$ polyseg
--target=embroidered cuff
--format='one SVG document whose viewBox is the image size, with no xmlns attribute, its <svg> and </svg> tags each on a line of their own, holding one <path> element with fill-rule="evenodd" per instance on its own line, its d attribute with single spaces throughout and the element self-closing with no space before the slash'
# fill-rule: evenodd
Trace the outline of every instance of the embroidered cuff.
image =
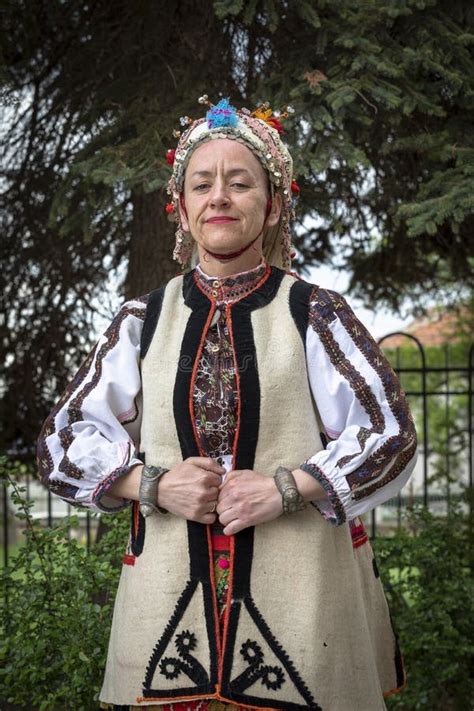
<svg viewBox="0 0 474 711">
<path fill-rule="evenodd" d="M 325 499 L 321 499 L 313 502 L 312 503 L 331 524 L 337 526 L 343 524 L 346 520 L 346 514 L 341 500 L 336 490 L 331 482 L 320 468 L 314 464 L 306 462 L 299 466 L 299 468 L 314 477 L 322 487 L 327 495 Z"/>
<path fill-rule="evenodd" d="M 118 498 L 109 494 L 108 491 L 114 482 L 129 472 L 132 467 L 141 463 L 140 460 L 134 460 L 127 465 L 118 468 L 113 471 L 100 482 L 92 493 L 91 502 L 93 508 L 100 512 L 107 513 L 113 513 L 121 511 L 131 504 L 130 500 L 122 498 Z"/>
</svg>

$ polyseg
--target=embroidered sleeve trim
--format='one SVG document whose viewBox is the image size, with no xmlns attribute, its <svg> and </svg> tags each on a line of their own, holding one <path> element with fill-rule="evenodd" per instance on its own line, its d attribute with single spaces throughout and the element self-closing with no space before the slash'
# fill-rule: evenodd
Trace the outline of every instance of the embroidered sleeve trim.
<svg viewBox="0 0 474 711">
<path fill-rule="evenodd" d="M 358 492 L 356 498 L 361 498 L 368 495 L 393 480 L 403 471 L 415 452 L 416 448 L 416 433 L 413 421 L 405 395 L 401 388 L 398 378 L 385 357 L 365 327 L 357 319 L 344 301 L 345 308 L 341 309 L 339 317 L 344 328 L 381 380 L 386 398 L 393 416 L 399 425 L 399 433 L 388 439 L 378 450 L 368 457 L 365 463 L 368 469 L 364 476 L 361 470 L 348 475 L 347 480 L 352 489 L 359 481 L 373 480 L 380 476 L 401 449 L 405 450 L 397 458 L 394 464 L 377 483 Z"/>
<path fill-rule="evenodd" d="M 55 419 L 60 410 L 68 400 L 73 392 L 81 385 L 88 373 L 98 347 L 97 343 L 90 353 L 83 362 L 73 379 L 66 388 L 63 394 L 51 411 L 43 426 L 38 440 L 37 459 L 37 465 L 42 481 L 45 486 L 49 486 L 49 478 L 54 469 L 54 462 L 46 441 L 49 436 L 53 435 L 56 431 Z"/>
<path fill-rule="evenodd" d="M 347 464 L 354 458 L 364 452 L 366 444 L 372 433 L 381 434 L 385 428 L 385 419 L 380 405 L 365 378 L 359 373 L 346 356 L 337 342 L 329 326 L 345 305 L 342 298 L 336 303 L 335 297 L 331 298 L 331 292 L 316 287 L 311 296 L 311 306 L 309 316 L 309 323 L 318 336 L 332 364 L 339 373 L 346 379 L 369 418 L 371 423 L 371 428 L 360 427 L 357 437 L 359 450 L 343 457 L 336 463 L 340 469 Z"/>
<path fill-rule="evenodd" d="M 109 496 L 109 502 L 112 498 L 107 493 L 112 484 L 130 471 L 130 464 L 124 464 L 113 471 L 102 480 L 95 489 L 91 498 L 91 503 L 97 507 L 101 511 L 108 513 L 120 511 L 127 507 L 130 503 L 130 500 L 122 498 L 117 500 L 117 505 L 106 505 L 103 501 L 104 497 Z"/>
<path fill-rule="evenodd" d="M 315 504 L 318 509 L 329 522 L 337 526 L 343 524 L 346 520 L 346 515 L 343 504 L 337 492 L 332 483 L 318 466 L 309 462 L 305 462 L 298 467 L 311 475 L 318 481 L 326 493 L 329 502 L 332 508 L 333 514 L 320 508 Z"/>
</svg>

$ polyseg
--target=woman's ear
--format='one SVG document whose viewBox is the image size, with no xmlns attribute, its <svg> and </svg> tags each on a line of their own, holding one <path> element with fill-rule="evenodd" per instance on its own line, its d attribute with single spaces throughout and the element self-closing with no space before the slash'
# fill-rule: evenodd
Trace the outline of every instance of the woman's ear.
<svg viewBox="0 0 474 711">
<path fill-rule="evenodd" d="M 280 218 L 282 207 L 282 197 L 280 193 L 276 192 L 272 199 L 271 208 L 269 212 L 266 220 L 266 224 L 268 227 L 272 227 L 278 224 Z"/>
<path fill-rule="evenodd" d="M 184 192 L 181 192 L 180 194 L 178 207 L 181 225 L 184 232 L 189 232 L 189 225 L 187 212 L 185 202 Z"/>
</svg>

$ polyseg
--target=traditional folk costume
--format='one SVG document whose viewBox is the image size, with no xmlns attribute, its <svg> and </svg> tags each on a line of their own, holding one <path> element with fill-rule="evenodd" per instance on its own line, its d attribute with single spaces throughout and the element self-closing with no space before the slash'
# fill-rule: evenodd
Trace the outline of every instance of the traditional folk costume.
<svg viewBox="0 0 474 711">
<path fill-rule="evenodd" d="M 230 708 L 342 711 L 377 711 L 385 708 L 383 697 L 404 685 L 403 665 L 373 554 L 359 516 L 395 495 L 406 482 L 415 463 L 416 437 L 408 406 L 393 371 L 371 337 L 340 295 L 309 284 L 264 260 L 256 269 L 229 277 L 208 277 L 199 266 L 145 297 L 125 303 L 45 423 L 39 444 L 39 463 L 44 482 L 67 502 L 108 513 L 130 505 L 107 494 L 112 483 L 142 461 L 170 469 L 189 456 L 212 456 L 228 470 L 247 468 L 271 476 L 278 465 L 306 470 L 319 481 L 327 496 L 298 512 L 226 537 L 218 525 L 207 526 L 168 514 L 143 517 L 134 501 L 131 528 L 116 600 L 104 683 L 100 696 L 103 708 L 217 709 Z"/>
</svg>

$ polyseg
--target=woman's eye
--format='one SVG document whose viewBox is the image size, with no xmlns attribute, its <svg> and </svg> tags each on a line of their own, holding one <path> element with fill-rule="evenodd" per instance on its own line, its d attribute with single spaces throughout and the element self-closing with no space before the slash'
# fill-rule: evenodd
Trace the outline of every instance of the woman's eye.
<svg viewBox="0 0 474 711">
<path fill-rule="evenodd" d="M 209 184 L 205 183 L 201 183 L 201 184 L 195 186 L 194 189 L 196 191 L 203 191 L 209 188 Z"/>
<path fill-rule="evenodd" d="M 235 183 L 233 183 L 233 187 L 235 187 L 239 189 L 244 189 L 248 188 L 248 185 L 243 183 L 237 182 Z"/>
</svg>

